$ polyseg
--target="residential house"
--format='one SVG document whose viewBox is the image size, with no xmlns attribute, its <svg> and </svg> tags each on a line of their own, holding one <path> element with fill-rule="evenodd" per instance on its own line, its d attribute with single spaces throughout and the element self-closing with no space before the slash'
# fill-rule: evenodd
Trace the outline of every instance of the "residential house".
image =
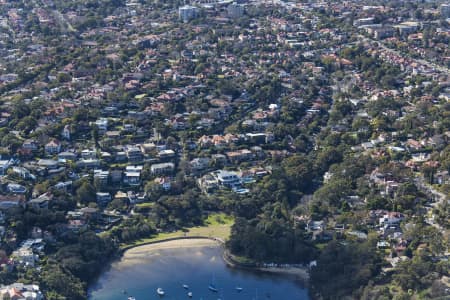
<svg viewBox="0 0 450 300">
<path fill-rule="evenodd" d="M 216 189 L 219 188 L 219 185 L 216 177 L 210 174 L 208 174 L 198 179 L 198 181 L 197 181 L 200 188 L 204 193 L 208 193 L 211 192 Z"/>
<path fill-rule="evenodd" d="M 38 143 L 33 139 L 28 139 L 23 142 L 22 147 L 23 149 L 32 152 L 37 151 L 39 147 Z"/>
<path fill-rule="evenodd" d="M 218 184 L 227 187 L 231 188 L 236 186 L 240 184 L 240 179 L 237 173 L 236 172 L 221 170 L 219 170 L 212 173 L 212 174 L 217 180 Z"/>
<path fill-rule="evenodd" d="M 143 166 L 127 166 L 125 171 L 123 180 L 124 184 L 136 186 L 136 185 L 140 185 L 141 181 L 141 177 L 140 179 L 142 168 L 143 170 Z"/>
<path fill-rule="evenodd" d="M 175 151 L 170 149 L 166 149 L 158 152 L 158 157 L 162 160 L 169 159 L 175 157 Z"/>
<path fill-rule="evenodd" d="M 54 139 L 45 145 L 45 152 L 49 155 L 58 154 L 61 150 L 61 145 L 59 141 Z"/>
<path fill-rule="evenodd" d="M 0 299 L 23 300 L 43 300 L 44 298 L 43 294 L 40 290 L 39 286 L 34 284 L 25 284 L 17 282 L 9 285 L 5 285 L 0 287 Z"/>
<path fill-rule="evenodd" d="M 136 146 L 130 146 L 126 148 L 126 153 L 128 161 L 132 163 L 141 162 L 143 159 L 143 155 L 140 148 Z"/>
<path fill-rule="evenodd" d="M 6 172 L 9 167 L 10 167 L 11 163 L 9 160 L 0 160 L 0 175 L 6 175 Z"/>
<path fill-rule="evenodd" d="M 380 249 L 389 249 L 390 247 L 390 243 L 386 241 L 382 240 L 380 241 L 378 241 L 377 244 L 377 248 Z"/>
<path fill-rule="evenodd" d="M 168 174 L 173 172 L 175 168 L 175 167 L 174 163 L 168 162 L 170 163 L 163 163 L 155 164 L 151 165 L 150 170 L 151 170 L 151 174 L 155 175 L 164 174 Z"/>
<path fill-rule="evenodd" d="M 87 222 L 83 219 L 70 219 L 72 220 L 68 220 L 67 229 L 68 229 L 74 232 L 78 232 L 83 229 L 86 229 L 87 227 Z"/>
<path fill-rule="evenodd" d="M 85 168 L 90 169 L 99 167 L 100 163 L 100 160 L 96 159 L 81 159 L 77 161 L 76 165 L 80 168 Z"/>
<path fill-rule="evenodd" d="M 62 152 L 58 154 L 58 160 L 62 162 L 71 161 L 75 161 L 77 159 L 77 155 L 75 153 L 71 152 Z"/>
<path fill-rule="evenodd" d="M 112 199 L 110 193 L 102 192 L 97 192 L 96 195 L 96 199 L 97 203 L 101 206 L 106 206 Z"/>
<path fill-rule="evenodd" d="M 27 180 L 29 179 L 34 180 L 37 178 L 32 174 L 31 174 L 29 170 L 23 167 L 14 166 L 12 169 L 12 171 L 23 179 Z"/>
<path fill-rule="evenodd" d="M 226 152 L 226 154 L 230 162 L 234 164 L 237 164 L 244 161 L 248 161 L 253 159 L 254 158 L 254 154 L 250 150 L 246 149 L 242 149 L 242 150 Z"/>
<path fill-rule="evenodd" d="M 84 159 L 95 159 L 97 158 L 97 154 L 96 150 L 90 149 L 83 149 L 81 152 L 81 158 Z"/>
<path fill-rule="evenodd" d="M 251 143 L 256 144 L 261 144 L 268 143 L 272 142 L 274 138 L 273 134 L 263 133 L 246 133 L 246 137 Z"/>
<path fill-rule="evenodd" d="M 13 207 L 24 207 L 25 203 L 25 196 L 23 195 L 0 195 L 0 210 L 6 210 Z"/>
<path fill-rule="evenodd" d="M 105 171 L 97 169 L 95 170 L 94 171 L 94 180 L 96 184 L 100 187 L 104 187 L 107 186 L 109 179 L 110 172 L 107 170 Z"/>
<path fill-rule="evenodd" d="M 223 154 L 215 154 L 211 155 L 211 160 L 214 165 L 220 165 L 222 166 L 226 164 L 227 162 L 227 157 Z"/>
<path fill-rule="evenodd" d="M 110 174 L 111 183 L 115 184 L 123 182 L 122 181 L 122 170 L 112 170 L 111 169 Z"/>
<path fill-rule="evenodd" d="M 128 158 L 127 159 L 127 155 L 126 152 L 122 151 L 120 151 L 116 153 L 115 157 L 115 161 L 118 162 L 126 162 Z"/>
<path fill-rule="evenodd" d="M 435 184 L 450 184 L 450 176 L 449 172 L 445 170 L 446 171 L 440 171 L 435 174 L 433 179 Z"/>
<path fill-rule="evenodd" d="M 100 133 L 105 133 L 108 129 L 108 119 L 106 118 L 101 118 L 97 120 L 96 119 L 95 125 L 98 129 Z"/>
<path fill-rule="evenodd" d="M 72 188 L 72 181 L 63 181 L 65 182 L 59 181 L 61 182 L 56 183 L 53 187 L 55 190 L 67 192 Z"/>
<path fill-rule="evenodd" d="M 48 170 L 54 170 L 58 169 L 58 162 L 56 160 L 48 159 L 40 159 L 37 163 L 38 166 L 41 167 L 42 167 Z"/>
<path fill-rule="evenodd" d="M 13 252 L 12 255 L 13 259 L 15 260 L 19 263 L 25 266 L 34 267 L 36 262 L 39 260 L 39 256 L 33 252 L 33 249 L 29 247 L 21 247 Z"/>
<path fill-rule="evenodd" d="M 209 167 L 209 162 L 210 164 L 211 159 L 206 157 L 201 157 L 203 158 L 196 158 L 190 161 L 189 164 L 190 170 L 195 173 L 206 169 Z"/>
<path fill-rule="evenodd" d="M 401 222 L 404 218 L 403 214 L 402 214 L 398 212 L 388 212 L 383 215 L 383 216 L 379 218 L 379 225 L 381 225 L 382 226 L 387 224 L 388 225 L 397 224 Z"/>
<path fill-rule="evenodd" d="M 321 231 L 325 229 L 325 222 L 323 221 L 314 221 L 312 220 L 306 223 L 306 225 L 305 230 L 310 231 Z"/>
<path fill-rule="evenodd" d="M 19 184 L 13 183 L 8 183 L 6 189 L 8 193 L 17 194 L 24 194 L 27 192 L 27 188 L 24 186 Z"/>
<path fill-rule="evenodd" d="M 61 136 L 64 139 L 68 141 L 70 141 L 71 137 L 70 127 L 69 125 L 65 125 L 62 131 Z"/>
<path fill-rule="evenodd" d="M 48 207 L 49 202 L 51 201 L 52 197 L 50 194 L 46 193 L 41 195 L 40 196 L 29 201 L 28 202 L 29 205 L 35 209 L 47 209 Z"/>
<path fill-rule="evenodd" d="M 165 191 L 169 191 L 171 188 L 171 179 L 168 177 L 159 177 L 154 180 L 154 181 L 161 189 Z"/>
</svg>

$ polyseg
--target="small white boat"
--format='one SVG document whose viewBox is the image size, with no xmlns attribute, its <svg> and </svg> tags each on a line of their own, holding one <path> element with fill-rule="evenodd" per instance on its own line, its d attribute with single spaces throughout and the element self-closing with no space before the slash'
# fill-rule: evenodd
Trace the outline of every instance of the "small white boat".
<svg viewBox="0 0 450 300">
<path fill-rule="evenodd" d="M 158 288 L 157 290 L 157 294 L 160 296 L 164 296 L 165 294 L 164 290 L 162 288 Z"/>
<path fill-rule="evenodd" d="M 187 296 L 188 294 L 188 297 L 192 298 L 193 294 L 192 292 L 188 292 Z"/>
<path fill-rule="evenodd" d="M 189 286 L 186 284 L 184 284 L 182 285 L 184 289 L 189 289 Z"/>
<path fill-rule="evenodd" d="M 236 291 L 239 292 L 240 292 L 244 289 L 241 287 L 236 287 Z"/>
<path fill-rule="evenodd" d="M 215 286 L 216 285 L 210 284 L 208 287 L 209 290 L 213 292 L 216 292 L 217 294 L 218 290 Z"/>
<path fill-rule="evenodd" d="M 136 300 L 136 298 L 131 296 L 127 298 L 129 299 L 127 300 Z"/>
</svg>

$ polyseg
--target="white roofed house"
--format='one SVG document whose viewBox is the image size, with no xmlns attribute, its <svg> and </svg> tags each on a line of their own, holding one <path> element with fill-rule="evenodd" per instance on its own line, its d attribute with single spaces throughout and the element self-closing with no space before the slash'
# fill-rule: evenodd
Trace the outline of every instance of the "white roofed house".
<svg viewBox="0 0 450 300">
<path fill-rule="evenodd" d="M 9 193 L 16 194 L 25 194 L 27 192 L 27 188 L 25 186 L 15 183 L 8 183 L 6 188 Z"/>
<path fill-rule="evenodd" d="M 196 158 L 192 160 L 189 162 L 189 166 L 192 172 L 197 172 L 208 168 L 210 163 L 211 159 L 207 157 L 202 157 L 200 158 Z"/>
<path fill-rule="evenodd" d="M 27 180 L 28 179 L 34 180 L 37 178 L 32 174 L 31 174 L 29 170 L 23 167 L 14 166 L 12 169 L 14 173 L 18 175 L 23 179 Z"/>
<path fill-rule="evenodd" d="M 388 212 L 379 218 L 379 224 L 382 225 L 388 225 L 397 224 L 401 222 L 404 218 L 403 214 L 402 214 L 398 212 Z"/>
<path fill-rule="evenodd" d="M 139 162 L 143 160 L 143 154 L 140 148 L 136 146 L 128 146 L 126 150 L 126 154 L 129 162 Z"/>
<path fill-rule="evenodd" d="M 163 163 L 155 164 L 151 165 L 150 169 L 152 174 L 154 175 L 163 174 L 169 174 L 173 172 L 175 168 L 175 167 L 174 163 L 168 162 L 170 163 Z"/>
<path fill-rule="evenodd" d="M 237 173 L 231 171 L 219 170 L 219 171 L 212 172 L 217 179 L 217 180 L 220 185 L 225 186 L 231 188 L 240 184 L 240 179 Z"/>
<path fill-rule="evenodd" d="M 97 169 L 95 170 L 94 171 L 94 182 L 95 182 L 97 186 L 104 187 L 108 184 L 110 173 L 108 170 L 105 171 Z"/>
<path fill-rule="evenodd" d="M 158 157 L 161 159 L 167 159 L 175 157 L 176 154 L 174 150 L 169 149 L 165 149 L 158 152 Z"/>
<path fill-rule="evenodd" d="M 0 175 L 5 175 L 7 170 L 10 166 L 11 165 L 9 160 L 0 160 Z"/>
<path fill-rule="evenodd" d="M 96 150 L 90 149 L 83 149 L 81 152 L 81 158 L 84 159 L 93 159 L 97 158 L 97 154 Z"/>
<path fill-rule="evenodd" d="M 128 185 L 135 186 L 140 185 L 141 183 L 141 172 L 143 168 L 143 166 L 127 166 L 125 171 L 124 174 L 123 183 Z"/>
<path fill-rule="evenodd" d="M 96 120 L 95 124 L 100 132 L 104 133 L 105 132 L 108 130 L 108 119 L 106 118 L 101 118 L 97 120 Z"/>
<path fill-rule="evenodd" d="M 200 9 L 194 6 L 186 5 L 185 6 L 179 7 L 178 11 L 179 15 L 179 17 L 184 23 L 188 22 L 192 19 L 196 18 L 199 15 Z"/>
</svg>

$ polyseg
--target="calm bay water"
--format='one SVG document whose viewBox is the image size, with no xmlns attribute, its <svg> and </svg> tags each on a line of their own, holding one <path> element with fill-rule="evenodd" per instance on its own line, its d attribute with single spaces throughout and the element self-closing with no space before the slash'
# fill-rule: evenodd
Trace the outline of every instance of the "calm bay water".
<svg viewBox="0 0 450 300">
<path fill-rule="evenodd" d="M 138 300 L 164 299 L 171 300 L 193 299 L 214 300 L 220 299 L 225 300 L 238 300 L 267 299 L 282 300 L 286 299 L 305 300 L 309 299 L 306 289 L 289 277 L 279 275 L 235 269 L 227 266 L 222 258 L 222 251 L 220 247 L 199 247 L 195 248 L 166 249 L 140 253 L 123 259 L 112 264 L 111 268 L 104 272 L 98 280 L 89 290 L 89 300 L 125 300 L 130 296 L 134 296 Z M 155 293 L 158 287 L 164 288 L 166 295 L 161 298 Z M 208 290 L 208 286 L 212 281 L 220 292 L 215 293 Z M 193 294 L 192 299 L 187 296 L 188 291 L 183 288 L 183 284 L 189 285 L 189 289 Z M 243 287 L 242 293 L 235 290 L 237 286 Z"/>
</svg>

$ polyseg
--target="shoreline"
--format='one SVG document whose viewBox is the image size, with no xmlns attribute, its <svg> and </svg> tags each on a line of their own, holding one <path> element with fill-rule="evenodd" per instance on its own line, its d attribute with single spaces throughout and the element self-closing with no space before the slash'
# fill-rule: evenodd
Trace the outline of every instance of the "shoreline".
<svg viewBox="0 0 450 300">
<path fill-rule="evenodd" d="M 306 284 L 309 279 L 309 272 L 307 268 L 299 267 L 262 267 L 254 265 L 243 264 L 236 262 L 225 248 L 225 242 L 222 240 L 217 238 L 196 236 L 197 237 L 180 237 L 150 242 L 145 244 L 130 246 L 120 250 L 120 259 L 132 259 L 142 255 L 147 255 L 152 252 L 160 250 L 173 249 L 193 248 L 200 247 L 223 247 L 223 253 L 222 257 L 227 266 L 246 270 L 264 272 L 288 276 L 292 276 Z"/>
<path fill-rule="evenodd" d="M 130 255 L 137 254 L 147 253 L 153 251 L 168 249 L 187 248 L 201 247 L 214 246 L 221 246 L 222 244 L 217 240 L 211 238 L 193 237 L 186 237 L 184 238 L 180 238 L 164 240 L 156 241 L 145 244 L 133 246 L 128 248 L 122 249 L 122 258 Z"/>
</svg>

